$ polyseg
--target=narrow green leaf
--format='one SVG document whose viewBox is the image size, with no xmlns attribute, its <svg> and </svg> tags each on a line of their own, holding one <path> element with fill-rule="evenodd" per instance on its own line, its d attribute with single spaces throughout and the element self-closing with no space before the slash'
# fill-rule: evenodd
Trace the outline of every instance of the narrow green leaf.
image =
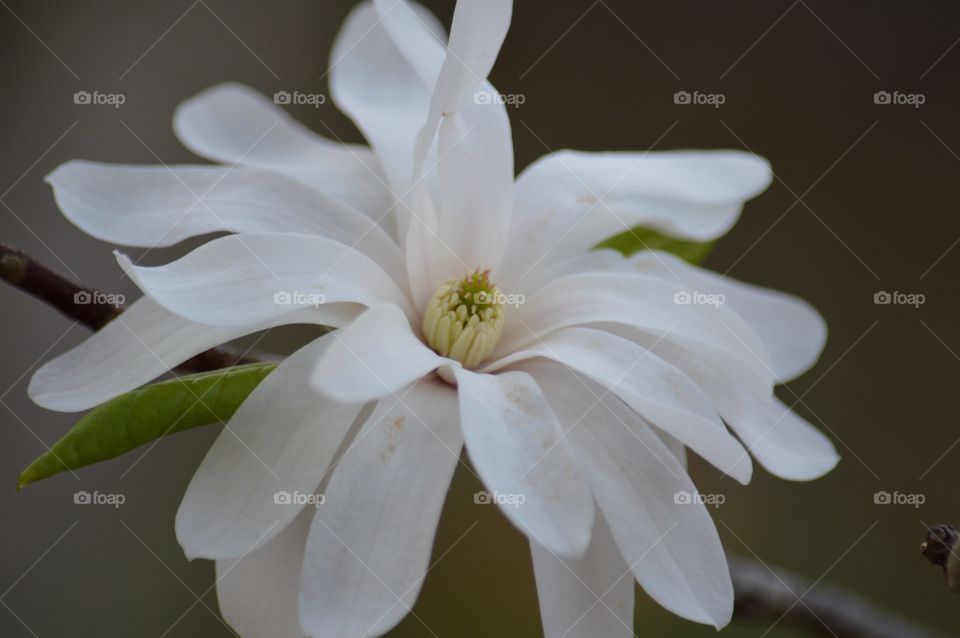
<svg viewBox="0 0 960 638">
<path fill-rule="evenodd" d="M 599 244 L 596 248 L 609 248 L 617 250 L 627 256 L 631 255 L 642 250 L 660 250 L 671 253 L 694 265 L 701 263 L 708 255 L 713 248 L 714 242 L 701 242 L 677 239 L 669 237 L 657 231 L 642 227 L 637 227 L 607 239 Z"/>
<path fill-rule="evenodd" d="M 250 393 L 275 367 L 275 363 L 257 363 L 191 375 L 152 384 L 119 396 L 93 409 L 77 422 L 72 429 L 20 474 L 18 488 L 67 470 L 72 470 L 118 456 L 157 438 L 199 426 L 227 421 Z"/>
</svg>

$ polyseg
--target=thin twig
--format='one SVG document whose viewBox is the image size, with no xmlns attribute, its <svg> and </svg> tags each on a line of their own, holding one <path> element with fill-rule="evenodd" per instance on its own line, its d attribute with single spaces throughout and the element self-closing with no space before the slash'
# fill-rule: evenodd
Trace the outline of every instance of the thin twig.
<svg viewBox="0 0 960 638">
<path fill-rule="evenodd" d="M 838 638 L 948 638 L 946 634 L 918 625 L 868 601 L 857 593 L 831 585 L 813 586 L 813 582 L 797 574 L 781 568 L 769 568 L 755 561 L 728 554 L 728 559 L 735 592 L 734 618 L 740 621 L 782 622 L 807 630 L 813 635 Z"/>
<path fill-rule="evenodd" d="M 21 290 L 47 303 L 69 318 L 79 322 L 95 332 L 123 312 L 122 307 L 111 304 L 108 300 L 115 298 L 94 289 L 79 285 L 57 273 L 21 251 L 0 242 L 0 279 Z M 207 350 L 198 354 L 179 365 L 176 369 L 186 372 L 202 372 L 242 364 L 258 362 L 258 357 L 246 355 L 228 348 L 220 347 Z"/>
<path fill-rule="evenodd" d="M 781 569 L 771 570 L 757 562 L 734 556 L 728 556 L 735 592 L 734 617 L 739 621 L 783 622 L 806 629 L 816 635 L 849 638 L 946 638 L 945 634 L 938 633 L 905 620 L 889 611 L 872 604 L 854 592 L 826 585 L 811 591 L 811 584 L 798 575 Z M 81 286 L 63 277 L 20 251 L 0 243 L 0 279 L 49 304 L 71 319 L 79 321 L 95 332 L 121 313 L 123 309 L 103 302 L 106 297 L 94 289 Z M 195 372 L 219 369 L 239 364 L 257 362 L 258 358 L 240 355 L 224 348 L 212 348 L 177 366 L 181 370 Z"/>
</svg>

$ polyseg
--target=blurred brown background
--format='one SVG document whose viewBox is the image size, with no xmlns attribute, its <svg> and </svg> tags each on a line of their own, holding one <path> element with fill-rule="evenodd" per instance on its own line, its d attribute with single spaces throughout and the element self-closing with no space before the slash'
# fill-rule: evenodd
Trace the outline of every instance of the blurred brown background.
<svg viewBox="0 0 960 638">
<path fill-rule="evenodd" d="M 957 381 L 960 377 L 960 305 L 958 299 L 960 166 L 960 91 L 960 6 L 955 2 L 849 1 L 637 2 L 633 0 L 517 1 L 513 26 L 491 79 L 503 93 L 524 95 L 524 105 L 511 110 L 518 169 L 550 149 L 748 148 L 770 159 L 780 180 L 747 207 L 741 222 L 718 246 L 707 265 L 733 276 L 799 294 L 817 306 L 830 322 L 831 338 L 819 365 L 780 394 L 815 423 L 829 431 L 844 459 L 831 475 L 814 483 L 785 483 L 759 470 L 752 485 L 743 489 L 696 462 L 693 471 L 702 492 L 723 492 L 728 500 L 714 515 L 728 549 L 862 592 L 882 605 L 951 633 L 960 628 L 960 598 L 946 591 L 937 572 L 917 554 L 925 523 L 960 522 Z M 231 2 L 211 0 L 134 3 L 110 0 L 29 2 L 0 1 L 0 131 L 0 238 L 94 287 L 133 296 L 134 287 L 121 277 L 108 245 L 84 235 L 61 217 L 41 177 L 71 157 L 145 164 L 197 162 L 176 142 L 169 123 L 176 104 L 211 84 L 236 79 L 270 94 L 277 90 L 326 92 L 322 76 L 333 38 L 352 1 Z M 225 636 L 229 633 L 197 599 L 216 610 L 211 563 L 185 561 L 173 535 L 173 514 L 192 472 L 217 432 L 212 428 L 175 436 L 140 459 L 140 452 L 15 492 L 17 473 L 76 420 L 32 406 L 24 391 L 32 367 L 82 340 L 86 331 L 15 290 L 2 286 L 0 506 L 4 522 L 0 536 L 0 636 Z M 461 476 L 450 496 L 438 540 L 438 552 L 452 546 L 476 519 L 480 521 L 430 573 L 416 611 L 438 636 L 536 636 L 540 624 L 525 544 L 492 508 L 472 505 L 474 486 Z M 672 617 L 639 595 L 637 635 L 706 636 L 715 632 Z M 347 141 L 361 141 L 351 123 L 329 101 L 321 107 L 290 106 L 295 116 L 320 131 L 326 125 Z M 125 493 L 127 503 L 118 509 L 73 505 L 73 493 L 80 490 Z M 724 636 L 800 636 L 785 626 L 732 624 Z M 125 94 L 122 107 L 73 104 L 77 90 Z M 873 304 L 878 290 L 925 294 L 922 307 Z M 924 495 L 922 507 L 874 504 L 877 490 Z M 722 107 L 674 104 L 674 92 L 722 93 Z M 876 91 L 924 95 L 922 106 L 875 104 Z M 431 634 L 411 617 L 391 635 L 410 637 Z M 427 1 L 448 25 L 454 0 Z M 151 253 L 148 263 L 168 261 L 185 247 Z M 269 342 L 280 351 L 295 337 L 280 335 Z"/>
</svg>

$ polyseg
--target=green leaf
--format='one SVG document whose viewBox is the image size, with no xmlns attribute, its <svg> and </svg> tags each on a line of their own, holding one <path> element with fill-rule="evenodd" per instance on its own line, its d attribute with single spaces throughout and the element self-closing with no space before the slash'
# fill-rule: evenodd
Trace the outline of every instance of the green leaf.
<svg viewBox="0 0 960 638">
<path fill-rule="evenodd" d="M 273 363 L 257 363 L 186 376 L 149 385 L 119 396 L 96 407 L 77 422 L 72 429 L 20 474 L 18 488 L 67 470 L 72 470 L 118 456 L 155 439 L 198 426 L 227 421 L 253 389 L 277 366 Z"/>
<path fill-rule="evenodd" d="M 701 263 L 709 254 L 714 245 L 713 241 L 703 242 L 675 239 L 654 230 L 642 227 L 637 227 L 607 239 L 599 244 L 595 248 L 609 248 L 617 250 L 627 256 L 631 255 L 642 250 L 660 250 L 671 253 L 694 265 Z"/>
</svg>

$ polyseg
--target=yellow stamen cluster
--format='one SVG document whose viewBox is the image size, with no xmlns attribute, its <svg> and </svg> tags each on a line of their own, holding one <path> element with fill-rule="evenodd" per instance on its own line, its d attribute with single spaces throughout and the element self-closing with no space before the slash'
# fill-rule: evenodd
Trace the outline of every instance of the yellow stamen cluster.
<svg viewBox="0 0 960 638">
<path fill-rule="evenodd" d="M 503 294 L 489 279 L 489 271 L 477 271 L 460 279 L 452 278 L 444 281 L 428 302 L 425 312 L 422 326 L 424 337 L 430 347 L 439 354 L 459 361 L 467 368 L 475 368 L 491 354 L 502 333 L 503 325 Z"/>
</svg>

